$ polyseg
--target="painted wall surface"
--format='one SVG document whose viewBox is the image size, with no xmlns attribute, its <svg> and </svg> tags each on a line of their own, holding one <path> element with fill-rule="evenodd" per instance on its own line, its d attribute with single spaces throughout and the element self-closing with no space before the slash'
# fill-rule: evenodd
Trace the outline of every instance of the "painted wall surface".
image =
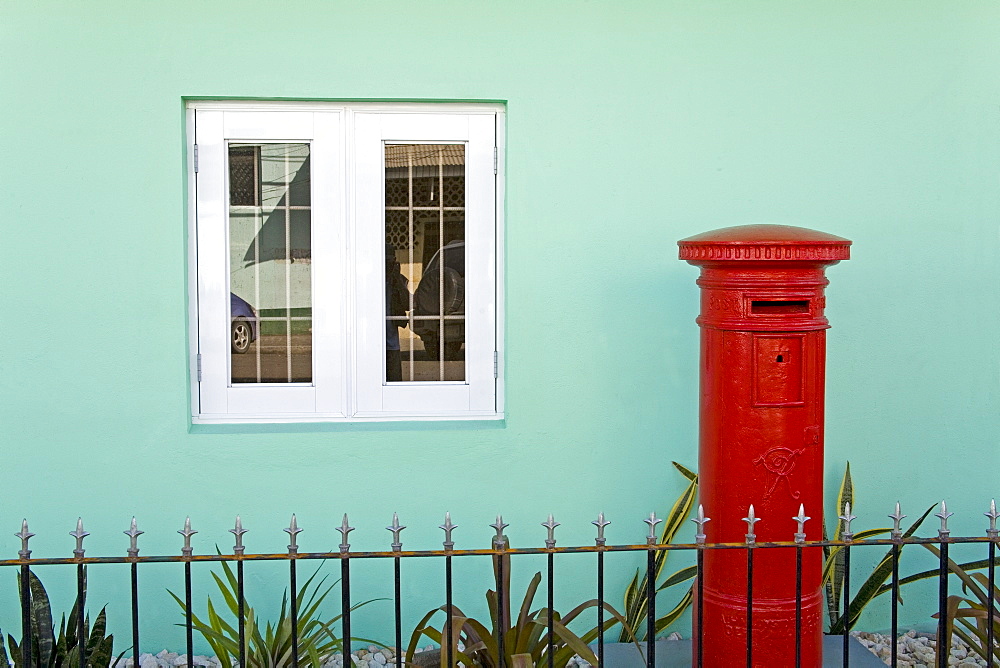
<svg viewBox="0 0 1000 668">
<path fill-rule="evenodd" d="M 90 554 L 124 554 L 129 519 L 138 516 L 143 554 L 179 553 L 182 520 L 191 515 L 197 550 L 229 549 L 233 517 L 242 514 L 251 551 L 284 551 L 289 515 L 298 513 L 303 550 L 332 549 L 342 513 L 350 513 L 356 549 L 384 549 L 391 512 L 400 510 L 408 548 L 437 547 L 444 510 L 453 511 L 459 547 L 486 547 L 495 513 L 503 512 L 513 545 L 541 545 L 546 513 L 556 514 L 560 544 L 592 541 L 596 512 L 609 514 L 611 543 L 640 542 L 650 509 L 664 514 L 683 486 L 670 461 L 695 465 L 697 442 L 697 269 L 676 260 L 676 240 L 708 229 L 751 222 L 804 225 L 854 239 L 854 258 L 830 270 L 826 495 L 831 499 L 846 461 L 853 465 L 860 528 L 882 525 L 897 498 L 911 517 L 945 497 L 956 533 L 981 534 L 1000 463 L 1000 235 L 1000 6 L 994 2 L 400 2 L 176 2 L 8 2 L 0 26 L 0 126 L 5 154 L 0 174 L 5 194 L 0 292 L 5 327 L 0 364 L 0 436 L 6 461 L 0 517 L 0 556 L 15 557 L 21 517 L 30 519 L 36 556 L 70 556 L 75 518 L 84 516 Z M 187 248 L 184 99 L 209 97 L 378 100 L 497 100 L 507 102 L 506 200 L 506 421 L 498 423 L 193 427 L 189 424 Z M 182 587 L 179 567 L 151 566 L 144 572 L 144 651 L 183 647 L 178 611 L 162 590 Z M 119 633 L 128 621 L 126 570 L 92 568 L 92 602 L 105 603 Z M 414 564 L 403 590 L 413 597 L 408 618 L 444 601 L 439 567 Z M 16 625 L 14 571 L 0 570 L 0 627 Z M 930 592 L 906 599 L 904 624 L 928 624 Z M 388 603 L 357 621 L 359 632 L 387 634 Z M 283 568 L 258 566 L 253 585 L 280 592 Z M 459 573 L 479 601 L 488 573 Z M 565 604 L 592 591 L 579 579 L 560 594 Z M 68 570 L 41 570 L 51 587 L 72 581 Z M 636 564 L 622 560 L 612 582 L 621 587 Z M 888 626 L 876 608 L 868 626 Z"/>
</svg>

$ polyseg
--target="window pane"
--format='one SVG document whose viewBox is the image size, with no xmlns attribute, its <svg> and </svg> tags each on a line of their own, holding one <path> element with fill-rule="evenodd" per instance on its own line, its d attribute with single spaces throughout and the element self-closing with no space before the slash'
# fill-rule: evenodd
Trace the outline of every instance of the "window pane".
<svg viewBox="0 0 1000 668">
<path fill-rule="evenodd" d="M 260 146 L 238 146 L 232 145 L 229 151 L 230 205 L 255 206 L 260 204 L 260 183 L 259 179 L 260 157 Z"/>
<path fill-rule="evenodd" d="M 230 180 L 229 235 L 232 348 L 231 357 L 231 380 L 232 384 L 312 382 L 311 291 L 311 229 L 309 144 L 229 144 L 229 168 Z"/>
<path fill-rule="evenodd" d="M 386 350 L 386 382 L 428 381 L 465 381 L 465 148 L 463 144 L 386 144 L 385 150 Z"/>
</svg>

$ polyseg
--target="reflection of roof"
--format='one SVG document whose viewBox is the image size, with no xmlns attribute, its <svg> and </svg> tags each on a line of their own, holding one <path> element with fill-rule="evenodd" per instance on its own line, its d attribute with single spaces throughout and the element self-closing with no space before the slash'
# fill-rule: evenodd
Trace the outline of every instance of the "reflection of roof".
<svg viewBox="0 0 1000 668">
<path fill-rule="evenodd" d="M 417 166 L 458 165 L 464 165 L 464 144 L 415 144 L 395 145 L 387 144 L 385 148 L 385 168 L 392 168 L 406 167 L 410 165 Z"/>
</svg>

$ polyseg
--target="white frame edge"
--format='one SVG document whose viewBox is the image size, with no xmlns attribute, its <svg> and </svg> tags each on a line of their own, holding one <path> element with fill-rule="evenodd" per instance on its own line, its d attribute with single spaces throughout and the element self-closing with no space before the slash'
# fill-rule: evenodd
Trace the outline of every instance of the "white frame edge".
<svg viewBox="0 0 1000 668">
<path fill-rule="evenodd" d="M 198 292 L 197 241 L 197 180 L 194 168 L 194 147 L 196 143 L 196 116 L 194 107 L 188 106 L 185 112 L 186 116 L 184 148 L 185 167 L 187 176 L 186 208 L 188 219 L 186 228 L 187 260 L 188 264 L 187 279 L 188 296 L 187 310 L 189 347 L 189 404 L 192 420 L 198 419 L 200 412 L 200 385 L 198 379 L 198 357 L 200 340 L 198 326 Z"/>
<path fill-rule="evenodd" d="M 185 107 L 186 123 L 185 156 L 188 184 L 187 198 L 188 294 L 189 377 L 191 425 L 329 423 L 461 421 L 501 421 L 506 419 L 505 406 L 505 172 L 506 125 L 505 104 L 492 102 L 475 103 L 357 102 L 210 100 L 187 100 Z M 464 114 L 495 115 L 496 167 L 495 210 L 496 295 L 495 332 L 497 374 L 495 380 L 495 410 L 491 412 L 469 411 L 459 413 L 426 414 L 356 413 L 350 416 L 353 406 L 347 405 L 348 416 L 329 414 L 288 414 L 241 416 L 200 413 L 201 399 L 197 368 L 199 347 L 198 308 L 198 252 L 197 179 L 194 167 L 194 147 L 197 139 L 196 110 L 260 111 L 294 110 L 352 112 Z M 353 147 L 347 136 L 349 121 L 341 124 L 341 151 L 347 165 L 353 158 Z M 345 193 L 345 213 L 352 221 L 355 203 L 349 193 Z M 348 403 L 353 402 L 353 388 L 347 387 Z M 355 365 L 358 359 L 353 354 L 345 363 Z M 347 299 L 352 300 L 354 296 L 351 290 Z M 349 311 L 354 305 L 344 304 Z"/>
</svg>

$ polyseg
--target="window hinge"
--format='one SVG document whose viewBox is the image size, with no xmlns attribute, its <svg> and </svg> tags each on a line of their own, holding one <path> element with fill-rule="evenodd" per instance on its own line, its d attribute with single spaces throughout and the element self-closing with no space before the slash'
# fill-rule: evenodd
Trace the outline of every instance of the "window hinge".
<svg viewBox="0 0 1000 668">
<path fill-rule="evenodd" d="M 194 173 L 198 173 L 199 169 L 199 149 L 198 144 L 193 144 L 193 163 Z"/>
<path fill-rule="evenodd" d="M 196 374 L 197 372 L 197 382 L 202 382 L 202 356 L 199 352 L 196 357 L 197 369 Z"/>
<path fill-rule="evenodd" d="M 498 171 L 498 148 L 494 146 L 493 157 L 493 169 L 495 176 Z"/>
<path fill-rule="evenodd" d="M 493 364 L 494 378 L 497 379 L 498 377 L 498 352 L 494 350 L 493 359 Z"/>
</svg>

